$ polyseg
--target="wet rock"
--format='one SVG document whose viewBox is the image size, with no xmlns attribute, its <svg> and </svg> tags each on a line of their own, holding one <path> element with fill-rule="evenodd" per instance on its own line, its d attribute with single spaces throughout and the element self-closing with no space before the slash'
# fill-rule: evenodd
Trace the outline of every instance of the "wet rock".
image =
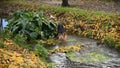
<svg viewBox="0 0 120 68">
<path fill-rule="evenodd" d="M 56 54 L 52 54 L 50 57 L 50 60 L 53 62 L 60 64 L 64 62 L 66 59 L 66 54 L 64 53 L 54 53 Z"/>
</svg>

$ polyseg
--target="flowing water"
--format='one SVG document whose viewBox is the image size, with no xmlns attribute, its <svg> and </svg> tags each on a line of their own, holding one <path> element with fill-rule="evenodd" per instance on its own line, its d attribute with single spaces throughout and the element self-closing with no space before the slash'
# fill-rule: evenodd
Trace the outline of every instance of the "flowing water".
<svg viewBox="0 0 120 68">
<path fill-rule="evenodd" d="M 78 37 L 79 36 L 68 35 L 68 37 L 66 43 L 64 42 L 53 47 L 55 48 L 53 49 L 58 48 L 65 45 L 66 46 L 68 46 L 78 44 L 82 45 L 82 50 L 79 52 L 72 53 L 74 54 L 70 57 L 69 56 L 68 58 L 66 53 L 56 53 L 51 55 L 50 58 L 51 61 L 57 64 L 55 67 L 56 68 L 120 68 L 120 58 L 119 51 L 118 53 L 115 49 L 111 49 L 102 44 L 97 44 L 98 41 L 86 38 Z"/>
</svg>

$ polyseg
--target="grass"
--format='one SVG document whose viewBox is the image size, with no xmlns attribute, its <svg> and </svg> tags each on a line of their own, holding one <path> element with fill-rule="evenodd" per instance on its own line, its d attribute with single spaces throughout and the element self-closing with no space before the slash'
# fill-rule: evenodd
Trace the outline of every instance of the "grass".
<svg viewBox="0 0 120 68">
<path fill-rule="evenodd" d="M 4 42 L 0 42 L 0 48 L 4 48 Z"/>
<path fill-rule="evenodd" d="M 108 45 L 110 47 L 114 47 L 116 44 L 116 42 L 113 37 L 106 36 L 104 39 L 104 43 Z"/>
<path fill-rule="evenodd" d="M 103 55 L 104 54 L 96 53 L 98 52 L 94 52 L 89 54 L 90 55 L 90 59 L 89 59 L 86 61 L 93 62 L 100 62 L 105 60 L 109 58 L 108 57 Z"/>
</svg>

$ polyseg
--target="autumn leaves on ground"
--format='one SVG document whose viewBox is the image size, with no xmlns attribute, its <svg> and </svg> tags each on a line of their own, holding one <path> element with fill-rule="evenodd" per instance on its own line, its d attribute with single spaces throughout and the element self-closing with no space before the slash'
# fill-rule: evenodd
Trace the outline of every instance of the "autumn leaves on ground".
<svg viewBox="0 0 120 68">
<path fill-rule="evenodd" d="M 72 34 L 89 38 L 95 39 L 100 41 L 100 43 L 104 43 L 108 45 L 110 47 L 117 48 L 115 49 L 120 50 L 120 14 L 108 13 L 102 12 L 96 11 L 98 12 L 93 12 L 75 8 L 65 7 L 64 8 L 59 6 L 56 7 L 44 4 L 44 6 L 41 2 L 31 1 L 21 1 L 17 0 L 19 1 L 4 1 L 0 2 L 0 14 L 2 18 L 9 18 L 9 21 L 8 28 L 0 32 L 0 68 L 20 68 L 18 67 L 25 68 L 46 68 L 50 67 L 49 61 L 46 59 L 48 58 L 50 54 L 58 52 L 68 52 L 72 50 L 75 51 L 79 51 L 82 49 L 80 45 L 72 46 L 68 47 L 64 47 L 52 50 L 48 50 L 44 48 L 45 45 L 50 46 L 59 43 L 59 41 L 54 38 L 54 34 L 56 34 L 56 30 L 57 26 L 53 21 L 50 21 L 47 15 L 52 14 L 55 18 L 57 23 L 58 22 L 60 21 L 65 22 L 66 26 L 66 30 L 68 34 Z M 14 13 L 14 15 L 11 15 L 11 13 Z M 29 25 L 28 23 L 29 21 Z"/>
</svg>

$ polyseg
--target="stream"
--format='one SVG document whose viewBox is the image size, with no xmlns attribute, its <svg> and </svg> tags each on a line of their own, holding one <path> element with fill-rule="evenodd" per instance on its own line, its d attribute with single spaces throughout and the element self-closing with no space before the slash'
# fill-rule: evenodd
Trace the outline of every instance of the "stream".
<svg viewBox="0 0 120 68">
<path fill-rule="evenodd" d="M 56 64 L 55 67 L 52 68 L 120 68 L 120 56 L 118 52 L 119 51 L 114 50 L 116 49 L 111 49 L 106 46 L 107 45 L 102 44 L 98 44 L 97 45 L 98 41 L 91 39 L 80 37 L 72 35 L 68 35 L 68 37 L 66 43 L 64 42 L 53 47 L 53 49 L 55 49 L 65 45 L 65 46 L 69 46 L 73 45 L 78 44 L 82 45 L 82 50 L 78 52 L 73 53 L 73 56 L 69 57 L 68 58 L 66 53 L 55 53 L 53 54 L 49 57 L 51 61 L 52 62 Z"/>
</svg>

